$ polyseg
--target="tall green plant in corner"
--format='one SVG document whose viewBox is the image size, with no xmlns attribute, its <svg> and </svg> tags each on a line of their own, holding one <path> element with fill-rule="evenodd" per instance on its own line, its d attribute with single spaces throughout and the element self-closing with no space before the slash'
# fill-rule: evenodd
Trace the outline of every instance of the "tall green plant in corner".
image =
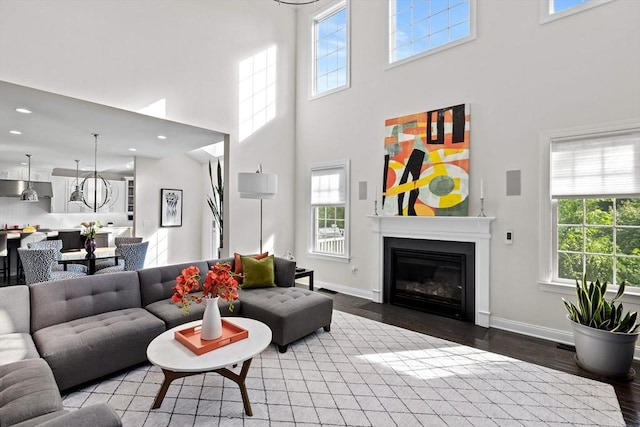
<svg viewBox="0 0 640 427">
<path fill-rule="evenodd" d="M 223 210 L 223 202 L 224 190 L 222 178 L 222 172 L 220 160 L 218 158 L 217 165 L 217 179 L 214 185 L 214 181 L 211 161 L 209 161 L 209 174 L 213 197 L 207 195 L 207 202 L 211 210 L 215 225 L 219 233 L 220 248 L 224 247 L 223 242 L 223 221 L 224 217 Z"/>
</svg>

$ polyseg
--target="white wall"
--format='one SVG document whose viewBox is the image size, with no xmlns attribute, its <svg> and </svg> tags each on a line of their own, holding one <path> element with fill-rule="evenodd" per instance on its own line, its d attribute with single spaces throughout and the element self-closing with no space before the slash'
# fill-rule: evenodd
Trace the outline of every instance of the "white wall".
<svg viewBox="0 0 640 427">
<path fill-rule="evenodd" d="M 237 198 L 236 172 L 255 170 L 261 161 L 265 171 L 279 174 L 279 190 L 276 199 L 265 203 L 265 236 L 273 236 L 271 248 L 279 254 L 293 247 L 293 212 L 294 84 L 295 26 L 294 9 L 267 0 L 163 1 L 129 0 L 39 1 L 1 0 L 0 5 L 0 79 L 10 82 L 134 111 L 138 110 L 162 98 L 166 99 L 168 119 L 231 134 L 228 161 L 231 173 L 226 190 L 230 208 L 228 212 L 229 250 L 258 251 L 258 209 L 256 204 Z M 241 144 L 237 139 L 238 115 L 238 62 L 275 44 L 277 48 L 277 117 Z M 152 177 L 160 175 L 169 187 L 192 184 L 200 186 L 201 179 L 188 184 L 167 161 L 165 171 L 156 170 Z M 202 232 L 192 230 L 180 234 L 180 238 L 200 249 Z M 167 260 L 172 263 L 183 259 L 183 253 L 169 252 Z M 201 209 L 192 217 L 188 211 L 185 223 L 202 219 Z M 138 201 L 137 205 L 143 218 L 153 218 Z M 139 170 L 136 185 L 144 185 L 146 178 Z M 204 191 L 195 202 L 207 205 Z M 152 235 L 152 230 L 145 230 L 145 235 Z"/>
<path fill-rule="evenodd" d="M 202 213 L 200 205 L 202 201 L 201 167 L 195 160 L 185 155 L 160 160 L 136 158 L 136 184 L 135 195 L 136 199 L 135 228 L 135 234 L 150 242 L 145 262 L 147 267 L 202 259 L 201 251 L 200 238 L 193 239 L 193 236 L 200 236 Z M 183 212 L 182 227 L 160 227 L 160 194 L 162 188 L 183 190 L 182 206 Z M 137 176 L 143 176 L 144 179 L 137 180 Z"/>
<path fill-rule="evenodd" d="M 540 173 L 540 132 L 548 130 L 640 117 L 640 1 L 615 1 L 579 14 L 544 25 L 539 25 L 539 1 L 478 0 L 478 36 L 475 41 L 393 68 L 386 68 L 386 37 L 388 5 L 386 1 L 351 0 L 351 89 L 309 101 L 310 53 L 310 15 L 328 4 L 326 0 L 301 9 L 298 14 L 296 157 L 296 256 L 299 264 L 315 269 L 318 282 L 358 295 L 369 295 L 372 281 L 371 261 L 372 225 L 365 215 L 373 213 L 374 188 L 382 190 L 384 119 L 464 103 L 471 103 L 470 215 L 477 215 L 479 208 L 479 180 L 484 179 L 487 214 L 498 218 L 492 223 L 491 308 L 494 324 L 522 329 L 534 324 L 538 333 L 548 328 L 548 336 L 558 330 L 569 331 L 559 294 L 541 291 L 538 284 L 538 268 Z M 309 221 L 307 178 L 310 163 L 351 158 L 351 263 L 345 264 L 309 258 L 306 254 Z M 522 176 L 522 195 L 506 197 L 505 172 L 520 169 Z M 368 181 L 369 197 L 365 202 L 357 199 L 358 181 Z M 506 229 L 514 230 L 514 244 L 505 245 L 504 236 Z"/>
</svg>

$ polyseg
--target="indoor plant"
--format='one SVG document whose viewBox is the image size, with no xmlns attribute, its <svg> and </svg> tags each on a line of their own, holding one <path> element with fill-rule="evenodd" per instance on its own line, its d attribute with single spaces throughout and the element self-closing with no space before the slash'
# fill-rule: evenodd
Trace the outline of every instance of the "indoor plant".
<svg viewBox="0 0 640 427">
<path fill-rule="evenodd" d="M 214 184 L 211 161 L 209 161 L 209 174 L 213 197 L 207 196 L 207 201 L 213 216 L 214 220 L 213 224 L 215 229 L 217 228 L 219 235 L 219 250 L 218 257 L 220 257 L 223 246 L 223 229 L 224 213 L 223 206 L 224 188 L 222 178 L 222 172 L 220 160 L 218 158 L 217 167 L 217 183 Z"/>
<path fill-rule="evenodd" d="M 202 286 L 202 295 L 192 293 L 199 290 L 201 277 L 199 268 L 195 266 L 190 266 L 182 270 L 181 274 L 176 279 L 176 284 L 173 288 L 174 294 L 171 298 L 173 302 L 178 303 L 178 307 L 182 308 L 185 315 L 189 313 L 189 305 L 193 302 L 206 303 L 201 332 L 201 338 L 207 340 L 219 338 L 222 334 L 221 319 L 217 300 L 221 298 L 229 302 L 229 310 L 234 311 L 233 301 L 238 299 L 238 283 L 234 276 L 229 263 L 217 263 L 208 271 Z"/>
<path fill-rule="evenodd" d="M 623 304 L 617 300 L 624 294 L 626 282 L 621 283 L 615 296 L 610 300 L 606 300 L 607 282 L 597 280 L 589 284 L 584 274 L 581 282 L 576 280 L 577 305 L 563 299 L 564 304 L 568 312 L 567 316 L 573 327 L 577 364 L 585 369 L 600 375 L 613 376 L 624 376 L 633 375 L 631 368 L 633 360 L 639 325 L 636 324 L 637 312 L 628 312 L 624 314 Z"/>
</svg>

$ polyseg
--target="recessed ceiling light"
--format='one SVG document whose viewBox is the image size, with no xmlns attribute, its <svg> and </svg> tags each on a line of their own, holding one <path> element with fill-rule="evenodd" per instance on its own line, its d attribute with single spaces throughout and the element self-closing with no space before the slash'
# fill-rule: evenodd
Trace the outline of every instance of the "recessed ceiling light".
<svg viewBox="0 0 640 427">
<path fill-rule="evenodd" d="M 132 169 L 133 166 L 130 164 L 126 164 L 126 168 L 128 169 Z"/>
<path fill-rule="evenodd" d="M 26 166 L 27 164 L 27 162 L 22 162 L 19 164 Z"/>
<path fill-rule="evenodd" d="M 163 135 L 158 135 L 157 138 L 163 140 L 167 139 L 167 137 Z"/>
<path fill-rule="evenodd" d="M 21 135 L 22 133 L 21 131 L 15 130 L 10 130 L 9 132 L 12 134 L 17 135 Z"/>
<path fill-rule="evenodd" d="M 135 148 L 129 148 L 129 151 L 134 152 L 138 150 Z"/>
<path fill-rule="evenodd" d="M 16 108 L 15 110 L 20 113 L 27 114 L 31 114 L 31 111 L 25 108 L 23 108 L 19 107 L 21 108 Z"/>
</svg>

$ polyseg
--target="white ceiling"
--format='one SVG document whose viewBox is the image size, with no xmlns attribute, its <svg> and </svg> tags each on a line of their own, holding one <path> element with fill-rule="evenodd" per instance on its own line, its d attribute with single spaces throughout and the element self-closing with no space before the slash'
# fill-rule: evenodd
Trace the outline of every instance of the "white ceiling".
<svg viewBox="0 0 640 427">
<path fill-rule="evenodd" d="M 95 140 L 91 133 L 98 133 L 98 170 L 119 173 L 130 171 L 125 165 L 132 165 L 133 155 L 159 159 L 211 145 L 223 141 L 224 134 L 213 131 L 106 106 L 10 83 L 0 80 L 0 164 L 18 166 L 27 160 L 26 154 L 31 154 L 32 169 L 49 170 L 61 168 L 75 171 L 75 159 L 80 159 L 80 169 L 93 170 Z M 32 114 L 18 113 L 15 108 L 27 108 Z M 11 130 L 21 131 L 21 135 L 10 134 Z M 157 139 L 158 134 L 166 136 L 165 140 Z M 135 152 L 129 151 L 135 147 Z"/>
</svg>

